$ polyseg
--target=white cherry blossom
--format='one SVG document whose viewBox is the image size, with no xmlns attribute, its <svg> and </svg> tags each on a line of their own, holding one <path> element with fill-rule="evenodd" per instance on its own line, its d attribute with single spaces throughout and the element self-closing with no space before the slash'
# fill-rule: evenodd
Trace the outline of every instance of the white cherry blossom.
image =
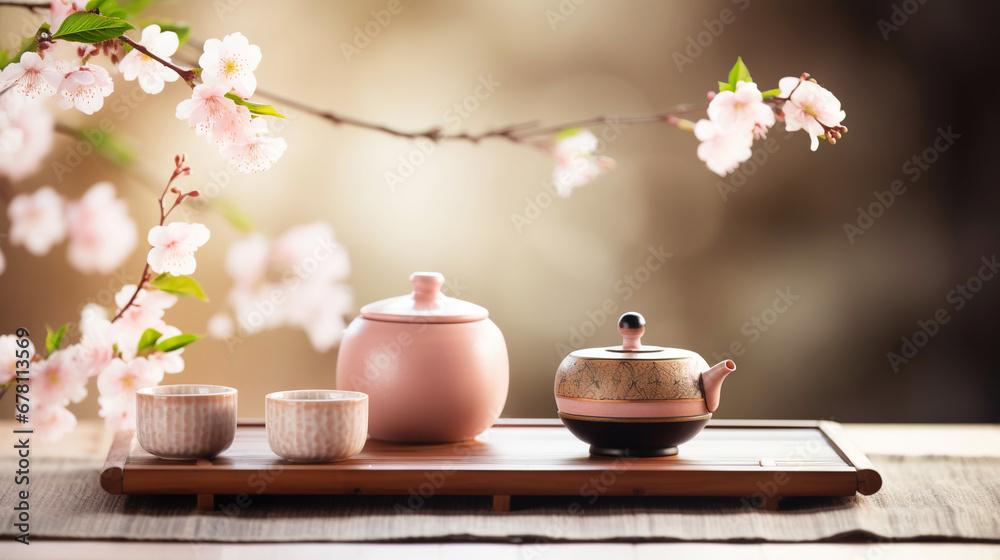
<svg viewBox="0 0 1000 560">
<path fill-rule="evenodd" d="M 142 289 L 136 296 L 133 304 L 124 311 L 119 319 L 112 324 L 111 335 L 121 351 L 127 348 L 136 348 L 143 333 L 147 328 L 152 328 L 158 331 L 163 332 L 167 325 L 162 318 L 166 309 L 171 307 L 177 302 L 177 296 L 158 290 L 150 290 Z M 136 285 L 124 285 L 115 296 L 116 309 L 122 309 L 135 293 Z"/>
<path fill-rule="evenodd" d="M 235 332 L 235 326 L 231 317 L 224 313 L 215 313 L 209 319 L 206 328 L 209 336 L 219 339 L 226 339 L 232 336 Z"/>
<path fill-rule="evenodd" d="M 199 64 L 202 69 L 201 77 L 205 84 L 215 84 L 224 86 L 227 91 L 231 90 L 242 98 L 249 98 L 255 91 L 257 83 L 253 72 L 259 64 L 262 56 L 259 47 L 253 45 L 239 32 L 224 37 L 221 41 L 217 39 L 209 39 L 204 44 L 204 51 L 199 60 Z"/>
<path fill-rule="evenodd" d="M 121 266 L 137 245 L 138 231 L 135 222 L 130 218 L 126 202 L 116 198 L 115 188 L 110 183 L 102 182 L 94 185 L 78 201 L 68 204 L 66 212 L 66 219 L 69 239 L 67 253 L 69 263 L 82 272 L 106 274 Z"/>
<path fill-rule="evenodd" d="M 585 185 L 594 179 L 604 171 L 615 167 L 615 161 L 609 157 L 595 155 L 596 151 L 599 147 L 599 141 L 593 133 L 587 130 L 583 130 L 558 141 L 553 150 L 554 155 L 557 161 L 553 174 L 553 180 L 558 194 L 563 197 L 568 197 L 575 188 Z"/>
<path fill-rule="evenodd" d="M 175 276 L 192 274 L 196 269 L 195 252 L 210 239 L 210 231 L 205 225 L 197 223 L 173 222 L 165 226 L 155 226 L 149 231 L 148 240 L 152 247 L 147 256 L 147 261 L 153 271 L 157 273 L 168 273 Z"/>
<path fill-rule="evenodd" d="M 184 351 L 183 347 L 176 350 L 166 352 L 155 350 L 145 357 L 152 367 L 159 371 L 161 378 L 164 373 L 173 374 L 183 372 L 185 365 L 184 360 L 181 355 Z M 161 332 L 161 336 L 160 341 L 168 339 L 182 334 L 181 330 L 168 324 Z"/>
<path fill-rule="evenodd" d="M 229 91 L 225 85 L 200 84 L 194 88 L 191 98 L 180 102 L 176 109 L 176 118 L 183 120 L 187 120 L 190 127 L 198 135 L 212 131 L 215 124 L 227 114 L 237 112 L 237 105 L 233 100 L 224 96 Z"/>
<path fill-rule="evenodd" d="M 121 61 L 118 67 L 126 81 L 138 80 L 139 85 L 145 93 L 154 94 L 160 93 L 164 88 L 165 82 L 175 82 L 179 77 L 174 71 L 149 56 L 133 48 Z M 166 61 L 171 62 L 170 57 L 178 50 L 179 42 L 177 34 L 172 31 L 161 32 L 159 25 L 152 24 L 144 28 L 138 43 L 155 55 Z"/>
<path fill-rule="evenodd" d="M 712 99 L 707 110 L 707 114 L 710 120 L 723 128 L 745 128 L 752 131 L 756 137 L 762 137 L 775 122 L 775 115 L 773 110 L 763 102 L 763 98 L 755 83 L 738 81 L 735 91 L 721 91 Z"/>
<path fill-rule="evenodd" d="M 0 90 L 13 86 L 13 91 L 31 99 L 40 96 L 51 96 L 55 94 L 63 79 L 63 74 L 58 68 L 41 57 L 38 53 L 29 51 L 22 54 L 19 62 L 8 64 L 0 73 Z"/>
<path fill-rule="evenodd" d="M 74 108 L 89 115 L 101 109 L 104 103 L 104 98 L 110 95 L 114 89 L 113 82 L 108 72 L 103 67 L 89 63 L 68 72 L 63 79 L 59 88 L 62 98 L 59 104 L 61 108 L 66 109 Z"/>
<path fill-rule="evenodd" d="M 111 322 L 107 319 L 104 308 L 96 304 L 89 304 L 84 307 L 79 325 L 82 334 L 80 342 L 75 347 L 74 357 L 81 371 L 89 377 L 99 374 L 110 362 L 115 357 Z"/>
<path fill-rule="evenodd" d="M 46 255 L 53 245 L 64 240 L 66 233 L 66 225 L 64 217 L 64 200 L 53 188 L 45 186 L 30 194 L 21 194 L 14 197 L 8 206 L 8 216 L 11 222 L 10 238 L 12 245 L 23 245 L 29 253 L 38 256 Z"/>
<path fill-rule="evenodd" d="M 842 110 L 840 101 L 829 91 L 818 84 L 803 77 L 786 77 L 779 80 L 780 97 L 787 99 L 782 109 L 786 130 L 790 131 L 803 130 L 810 134 L 811 151 L 817 150 L 819 143 L 819 136 L 830 133 L 830 129 L 841 128 L 841 123 L 846 117 L 846 112 Z"/>
<path fill-rule="evenodd" d="M 50 25 L 52 31 L 57 31 L 67 16 L 80 11 L 85 11 L 88 0 L 51 0 L 50 5 L 50 12 L 47 21 Z"/>
<path fill-rule="evenodd" d="M 726 128 L 710 120 L 702 119 L 694 127 L 694 134 L 701 142 L 697 150 L 697 155 L 700 160 L 704 161 L 709 169 L 719 175 L 724 176 L 733 171 L 743 162 L 751 158 L 752 150 L 753 134 L 751 130 L 742 128 Z"/>
<path fill-rule="evenodd" d="M 250 123 L 243 138 L 237 139 L 233 142 L 222 146 L 221 151 L 222 155 L 236 165 L 239 170 L 244 173 L 265 171 L 270 168 L 273 163 L 278 160 L 287 148 L 287 144 L 283 138 L 275 138 L 268 135 L 267 122 L 262 118 L 254 118 Z"/>
</svg>

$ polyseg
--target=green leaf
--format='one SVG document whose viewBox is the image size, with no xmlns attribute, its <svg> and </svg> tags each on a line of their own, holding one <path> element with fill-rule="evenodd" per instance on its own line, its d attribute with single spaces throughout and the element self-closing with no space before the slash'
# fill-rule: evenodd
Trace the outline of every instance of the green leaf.
<svg viewBox="0 0 1000 560">
<path fill-rule="evenodd" d="M 741 57 L 739 57 L 731 70 L 729 74 L 729 85 L 734 92 L 738 81 L 752 82 L 752 79 L 746 66 L 743 62 Z"/>
<path fill-rule="evenodd" d="M 127 31 L 135 28 L 122 19 L 105 16 L 88 12 L 77 12 L 68 16 L 51 39 L 94 44 L 119 37 Z"/>
<path fill-rule="evenodd" d="M 156 277 L 150 282 L 151 286 L 160 290 L 177 295 L 186 297 L 188 296 L 195 297 L 204 301 L 208 301 L 208 298 L 199 284 L 192 278 L 185 276 L 174 276 L 164 273 Z"/>
<path fill-rule="evenodd" d="M 242 232 L 248 233 L 255 230 L 254 224 L 244 211 L 235 205 L 227 201 L 221 200 L 215 203 L 219 211 L 230 223 L 233 227 Z"/>
<path fill-rule="evenodd" d="M 114 0 L 90 0 L 86 5 L 85 9 L 88 11 L 92 11 L 96 10 L 106 16 L 123 19 L 128 18 L 128 13 Z"/>
<path fill-rule="evenodd" d="M 153 328 L 147 328 L 143 333 L 137 345 L 137 356 L 145 356 L 152 352 L 155 348 L 157 341 L 163 334 Z"/>
<path fill-rule="evenodd" d="M 162 352 L 170 352 L 181 348 L 200 339 L 200 336 L 192 334 L 182 334 L 168 338 L 156 344 L 155 350 Z"/>
<path fill-rule="evenodd" d="M 580 128 L 569 128 L 563 130 L 556 134 L 555 139 L 556 142 L 572 137 L 576 135 L 583 130 Z"/>
<path fill-rule="evenodd" d="M 52 331 L 47 325 L 46 327 L 47 333 L 45 342 L 47 350 L 49 354 L 59 349 L 69 324 L 65 324 L 55 331 Z"/>
<path fill-rule="evenodd" d="M 252 115 L 262 115 L 278 117 L 285 119 L 286 117 L 276 110 L 273 106 L 254 103 L 243 99 L 236 95 L 228 92 L 225 96 L 233 100 L 236 104 L 246 106 Z"/>
<path fill-rule="evenodd" d="M 773 89 L 767 90 L 763 92 L 762 93 L 763 98 L 767 98 L 776 96 L 780 94 L 781 92 L 780 88 L 777 88 Z"/>
<path fill-rule="evenodd" d="M 731 86 L 726 82 L 719 81 L 718 83 L 719 87 L 719 92 L 726 91 L 734 91 L 734 88 Z"/>
<path fill-rule="evenodd" d="M 147 27 L 154 24 L 158 25 L 162 32 L 173 31 L 178 37 L 179 45 L 183 45 L 190 35 L 191 29 L 190 24 L 183 22 L 173 22 L 151 19 L 138 20 L 142 27 Z"/>
<path fill-rule="evenodd" d="M 8 56 L 4 50 L 2 60 L 0 63 L 0 71 L 9 64 L 13 62 L 19 62 L 22 55 L 27 52 L 37 51 L 38 45 L 38 37 L 43 31 L 47 32 L 51 29 L 48 23 L 43 23 L 36 32 L 34 36 L 28 37 L 24 39 L 20 48 L 14 55 Z"/>
</svg>

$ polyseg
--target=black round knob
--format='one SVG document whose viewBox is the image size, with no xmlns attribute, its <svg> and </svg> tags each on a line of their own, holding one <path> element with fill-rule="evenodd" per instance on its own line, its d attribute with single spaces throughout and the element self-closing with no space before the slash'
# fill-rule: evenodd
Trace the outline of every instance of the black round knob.
<svg viewBox="0 0 1000 560">
<path fill-rule="evenodd" d="M 644 327 L 646 323 L 644 317 L 640 314 L 636 312 L 628 312 L 621 315 L 617 325 L 621 329 L 636 329 Z"/>
</svg>

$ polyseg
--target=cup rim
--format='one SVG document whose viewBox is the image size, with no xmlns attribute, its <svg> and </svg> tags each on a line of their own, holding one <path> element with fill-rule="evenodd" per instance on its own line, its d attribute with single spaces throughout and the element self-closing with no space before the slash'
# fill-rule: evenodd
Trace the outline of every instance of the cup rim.
<svg viewBox="0 0 1000 560">
<path fill-rule="evenodd" d="M 170 385 L 159 385 L 140 389 L 136 391 L 136 395 L 142 395 L 161 398 L 202 397 L 206 397 L 222 395 L 233 395 L 238 393 L 237 389 L 227 386 L 207 384 L 172 384 Z M 180 387 L 194 389 L 209 389 L 209 392 L 172 393 L 161 392 L 164 388 L 177 388 Z"/>
<path fill-rule="evenodd" d="M 325 402 L 329 403 L 340 402 L 354 402 L 363 401 L 368 399 L 368 395 L 362 392 L 330 389 L 298 389 L 273 392 L 266 395 L 264 399 L 280 402 Z M 333 393 L 339 395 L 337 398 L 303 398 L 295 394 L 308 393 Z"/>
</svg>

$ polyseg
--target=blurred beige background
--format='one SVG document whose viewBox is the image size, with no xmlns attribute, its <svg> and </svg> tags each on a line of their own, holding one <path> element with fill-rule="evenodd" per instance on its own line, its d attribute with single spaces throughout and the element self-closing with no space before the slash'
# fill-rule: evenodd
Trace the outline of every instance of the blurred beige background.
<svg viewBox="0 0 1000 560">
<path fill-rule="evenodd" d="M 973 61 L 930 57 L 932 43 L 951 43 L 952 55 L 969 49 L 963 26 L 976 23 L 961 4 L 927 4 L 885 42 L 876 21 L 893 13 L 889 1 L 855 8 L 829 3 L 700 2 L 651 3 L 542 1 L 410 2 L 349 62 L 341 50 L 388 2 L 218 1 L 157 5 L 154 14 L 190 21 L 201 40 L 240 31 L 263 50 L 258 87 L 349 115 L 411 129 L 448 124 L 448 110 L 474 93 L 482 77 L 501 83 L 455 128 L 473 130 L 539 119 L 551 123 L 602 114 L 654 113 L 681 102 L 701 102 L 741 54 L 762 89 L 776 87 L 777 79 L 807 71 L 842 99 L 850 131 L 839 144 L 810 153 L 805 133 L 771 132 L 777 149 L 752 174 L 723 200 L 717 178 L 696 157 L 692 134 L 658 125 L 628 126 L 603 152 L 619 161 L 617 168 L 563 200 L 544 194 L 554 161 L 540 151 L 499 141 L 439 144 L 403 183 L 391 189 L 385 175 L 419 147 L 407 140 L 330 124 L 292 110 L 282 131 L 289 150 L 269 173 L 229 178 L 223 197 L 244 209 L 266 235 L 275 236 L 294 223 L 328 220 L 350 253 L 355 306 L 408 291 L 407 277 L 414 270 L 438 270 L 462 286 L 461 297 L 487 307 L 507 338 L 512 370 L 506 416 L 555 416 L 551 382 L 564 345 L 609 298 L 618 311 L 585 340 L 586 347 L 617 344 L 616 314 L 635 309 L 647 317 L 646 343 L 692 348 L 712 363 L 736 341 L 744 345 L 738 372 L 727 380 L 719 417 L 829 418 L 845 421 L 997 421 L 995 366 L 989 359 L 1000 285 L 989 285 L 898 373 L 886 358 L 945 302 L 948 291 L 977 271 L 979 257 L 996 253 L 996 198 L 985 170 L 984 134 L 965 128 L 948 72 L 957 73 Z M 333 387 L 336 351 L 317 355 L 301 331 L 284 329 L 256 336 L 230 353 L 221 341 L 205 340 L 185 350 L 186 372 L 168 377 L 167 383 L 215 383 L 239 387 L 241 416 L 263 416 L 263 395 L 280 389 Z M 174 116 L 175 105 L 189 93 L 179 81 L 157 96 L 144 96 L 135 84 L 117 80 L 115 96 L 127 109 L 107 115 L 141 158 L 138 171 L 158 179 L 169 174 L 174 153 L 187 152 L 194 172 L 185 185 L 203 188 L 225 174 L 225 160 Z M 0 331 L 27 325 L 41 342 L 45 326 L 78 320 L 79 305 L 118 279 L 79 275 L 67 265 L 62 247 L 39 259 L 2 241 L 8 269 L 0 278 Z M 198 216 L 213 232 L 195 272 L 213 301 L 181 301 L 166 319 L 186 331 L 204 332 L 207 318 L 226 305 L 225 250 L 240 235 L 215 212 Z M 103 178 L 115 182 L 144 233 L 156 218 L 155 190 L 97 156 L 90 156 L 60 183 L 48 166 L 14 188 L 28 192 L 46 183 L 73 197 Z M 908 190 L 852 244 L 842 228 L 895 179 L 905 179 Z M 910 183 L 901 166 L 933 143 L 937 127 L 950 125 L 965 136 L 917 181 Z M 726 8 L 736 19 L 679 70 L 674 58 Z M 755 339 L 742 326 L 771 307 L 779 289 L 800 297 Z M 530 200 L 545 205 L 519 233 L 511 215 L 524 215 Z M 142 240 L 124 271 L 134 282 L 146 255 Z M 672 255 L 654 272 L 637 271 L 659 247 Z M 70 408 L 83 418 L 96 416 L 96 386 L 86 401 Z M 3 37 L 29 15 L 4 10 Z M 58 111 L 59 121 L 84 126 L 87 117 Z M 69 140 L 59 137 L 53 158 L 64 159 Z M 644 281 L 625 291 L 630 276 Z M 549 22 L 562 8 L 565 21 Z M 932 87 L 926 72 L 940 72 Z"/>
</svg>

